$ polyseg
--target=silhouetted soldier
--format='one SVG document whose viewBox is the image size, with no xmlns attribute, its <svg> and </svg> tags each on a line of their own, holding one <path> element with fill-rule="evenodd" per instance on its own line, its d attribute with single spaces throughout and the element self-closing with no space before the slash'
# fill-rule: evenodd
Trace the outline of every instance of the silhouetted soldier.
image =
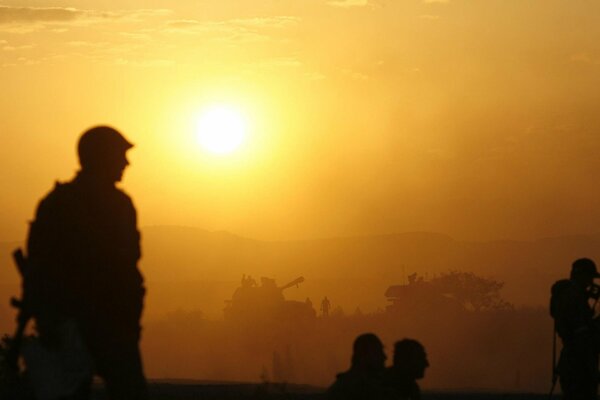
<svg viewBox="0 0 600 400">
<path fill-rule="evenodd" d="M 596 399 L 598 386 L 598 353 L 599 347 L 598 332 L 594 318 L 594 311 L 589 302 L 590 297 L 596 297 L 593 282 L 594 278 L 599 277 L 596 266 L 592 260 L 585 258 L 575 260 L 572 266 L 570 279 L 556 282 L 552 288 L 552 296 L 550 304 L 551 314 L 554 319 L 556 332 L 561 338 L 563 345 L 557 369 L 564 399 Z"/>
<path fill-rule="evenodd" d="M 307 307 L 308 308 L 313 309 L 313 305 L 312 301 L 308 296 L 305 301 L 305 303 Z"/>
<path fill-rule="evenodd" d="M 320 309 L 321 309 L 323 317 L 327 317 L 329 316 L 329 312 L 331 305 L 330 301 L 328 300 L 327 296 L 322 300 Z"/>
<path fill-rule="evenodd" d="M 412 339 L 404 339 L 395 343 L 393 363 L 393 366 L 387 369 L 384 380 L 385 385 L 393 389 L 395 399 L 410 400 L 418 400 L 421 398 L 420 389 L 416 381 L 424 377 L 426 368 L 429 366 L 425 349 L 421 343 Z"/>
<path fill-rule="evenodd" d="M 140 321 L 145 290 L 137 264 L 140 257 L 140 236 L 137 229 L 136 210 L 129 196 L 114 186 L 122 179 L 123 171 L 129 163 L 125 152 L 133 146 L 115 129 L 103 125 L 86 131 L 79 140 L 78 152 L 81 169 L 70 182 L 56 184 L 54 188 L 39 204 L 35 218 L 31 225 L 28 240 L 28 261 L 32 271 L 33 290 L 38 300 L 34 308 L 34 315 L 42 343 L 50 346 L 60 339 L 60 325 L 66 321 L 74 321 L 82 339 L 93 360 L 95 372 L 104 379 L 111 400 L 126 400 L 147 399 L 147 391 L 138 344 L 140 337 Z M 81 388 L 78 398 L 87 398 L 89 394 L 89 382 Z"/>
<path fill-rule="evenodd" d="M 386 357 L 384 352 L 382 343 L 378 337 L 371 333 L 359 335 L 354 342 L 351 368 L 346 372 L 338 374 L 335 383 L 328 389 L 328 397 L 332 400 L 348 400 L 391 399 L 392 391 L 383 386 L 383 380 L 385 369 L 385 363 Z"/>
</svg>

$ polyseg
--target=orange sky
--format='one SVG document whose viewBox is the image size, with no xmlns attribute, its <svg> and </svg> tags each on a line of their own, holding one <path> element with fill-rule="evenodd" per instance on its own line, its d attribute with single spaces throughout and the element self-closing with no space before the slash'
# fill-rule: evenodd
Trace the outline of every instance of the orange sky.
<svg viewBox="0 0 600 400">
<path fill-rule="evenodd" d="M 577 0 L 399 0 L 143 1 L 139 0 L 0 1 L 0 135 L 0 183 L 4 189 L 0 202 L 0 240 L 21 240 L 38 199 L 51 188 L 54 180 L 68 180 L 76 169 L 75 140 L 85 128 L 103 122 L 121 129 L 138 146 L 130 154 L 132 165 L 121 184 L 137 203 L 141 225 L 189 225 L 211 230 L 225 230 L 260 239 L 304 238 L 423 230 L 441 232 L 463 239 L 524 238 L 599 231 L 600 217 L 598 177 L 600 140 L 600 3 Z M 216 103 L 230 103 L 248 115 L 250 131 L 244 146 L 226 158 L 208 155 L 193 142 L 193 122 L 203 107 Z"/>
</svg>

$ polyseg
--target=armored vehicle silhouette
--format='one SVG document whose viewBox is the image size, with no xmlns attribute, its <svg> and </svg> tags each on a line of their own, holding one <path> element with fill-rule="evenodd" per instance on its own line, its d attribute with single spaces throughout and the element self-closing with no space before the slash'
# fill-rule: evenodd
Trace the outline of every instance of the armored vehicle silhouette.
<svg viewBox="0 0 600 400">
<path fill-rule="evenodd" d="M 249 321 L 288 320 L 311 319 L 316 317 L 316 312 L 310 303 L 298 301 L 286 300 L 282 291 L 294 286 L 298 287 L 300 283 L 304 282 L 304 278 L 300 277 L 282 286 L 277 286 L 275 280 L 270 278 L 262 277 L 260 286 L 250 277 L 243 276 L 241 286 L 236 289 L 231 300 L 226 301 L 226 306 L 224 310 L 224 316 L 226 320 L 233 321 Z"/>
</svg>

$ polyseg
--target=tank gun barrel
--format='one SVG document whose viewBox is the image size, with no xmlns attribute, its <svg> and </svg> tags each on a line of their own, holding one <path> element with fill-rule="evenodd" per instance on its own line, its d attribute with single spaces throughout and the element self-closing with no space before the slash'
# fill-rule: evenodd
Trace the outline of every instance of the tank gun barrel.
<svg viewBox="0 0 600 400">
<path fill-rule="evenodd" d="M 300 276 L 302 277 L 297 278 L 294 280 L 283 286 L 279 287 L 279 290 L 283 291 L 284 290 L 293 286 L 297 286 L 305 280 L 304 277 Z"/>
</svg>

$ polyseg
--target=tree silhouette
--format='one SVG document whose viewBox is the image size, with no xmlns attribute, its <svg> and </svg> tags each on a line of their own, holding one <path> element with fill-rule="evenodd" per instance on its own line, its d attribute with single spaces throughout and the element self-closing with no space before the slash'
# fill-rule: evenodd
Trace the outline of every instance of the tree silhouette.
<svg viewBox="0 0 600 400">
<path fill-rule="evenodd" d="M 428 282 L 432 289 L 445 296 L 456 300 L 467 310 L 473 311 L 496 310 L 507 310 L 513 308 L 512 304 L 505 301 L 500 295 L 500 291 L 505 283 L 488 278 L 481 277 L 471 272 L 450 271 L 439 275 L 433 278 Z"/>
<path fill-rule="evenodd" d="M 488 278 L 481 277 L 471 272 L 448 271 L 428 279 L 415 273 L 408 276 L 408 284 L 390 286 L 384 295 L 393 303 L 386 308 L 394 312 L 403 312 L 419 310 L 421 312 L 428 312 L 434 309 L 448 312 L 465 311 L 472 312 L 497 310 L 509 310 L 514 309 L 513 305 L 504 300 L 500 293 L 504 283 Z"/>
</svg>

